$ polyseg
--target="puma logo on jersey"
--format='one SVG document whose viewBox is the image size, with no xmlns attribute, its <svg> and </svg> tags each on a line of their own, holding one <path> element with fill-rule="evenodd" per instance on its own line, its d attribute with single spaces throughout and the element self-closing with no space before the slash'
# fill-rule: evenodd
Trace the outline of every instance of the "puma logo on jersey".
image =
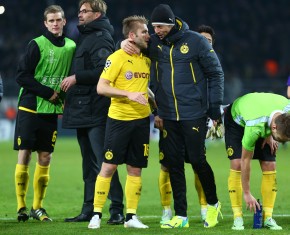
<svg viewBox="0 0 290 235">
<path fill-rule="evenodd" d="M 128 60 L 129 63 L 133 64 L 132 60 Z"/>
<path fill-rule="evenodd" d="M 192 129 L 198 132 L 199 132 L 199 127 L 195 128 L 197 127 L 192 127 Z"/>
</svg>

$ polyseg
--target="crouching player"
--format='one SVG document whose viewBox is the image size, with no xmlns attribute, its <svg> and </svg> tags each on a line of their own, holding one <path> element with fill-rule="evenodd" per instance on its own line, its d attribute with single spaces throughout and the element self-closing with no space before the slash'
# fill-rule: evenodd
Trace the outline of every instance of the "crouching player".
<svg viewBox="0 0 290 235">
<path fill-rule="evenodd" d="M 225 141 L 227 153 L 230 160 L 230 173 L 228 179 L 228 188 L 234 217 L 233 230 L 244 230 L 242 207 L 242 192 L 244 192 L 244 198 L 247 208 L 256 212 L 256 205 L 259 209 L 259 205 L 255 197 L 251 194 L 250 185 L 251 159 L 259 159 L 262 174 L 261 191 L 263 203 L 263 222 L 264 226 L 272 230 L 280 230 L 283 228 L 278 225 L 272 217 L 277 192 L 276 177 L 276 152 L 278 148 L 278 142 L 285 142 L 290 140 L 290 102 L 286 97 L 271 93 L 249 93 L 237 99 L 226 109 L 224 117 L 225 137 Z"/>
</svg>

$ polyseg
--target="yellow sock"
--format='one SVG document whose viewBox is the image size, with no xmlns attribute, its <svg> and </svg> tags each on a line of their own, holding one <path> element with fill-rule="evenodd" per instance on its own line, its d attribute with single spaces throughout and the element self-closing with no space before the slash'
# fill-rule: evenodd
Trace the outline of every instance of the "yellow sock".
<svg viewBox="0 0 290 235">
<path fill-rule="evenodd" d="M 142 182 L 140 177 L 131 176 L 127 175 L 127 178 L 125 186 L 126 205 L 126 213 L 129 213 L 136 214 L 137 209 L 141 194 Z"/>
<path fill-rule="evenodd" d="M 33 185 L 34 189 L 34 190 L 33 209 L 37 209 L 42 208 L 42 204 L 43 200 L 45 197 L 48 184 L 49 180 L 49 166 L 42 166 L 37 163 L 36 164 L 36 168 L 35 168 Z"/>
<path fill-rule="evenodd" d="M 268 217 L 272 217 L 273 210 L 276 198 L 277 192 L 276 173 L 276 171 L 264 171 L 263 173 L 261 187 L 261 191 L 263 202 L 262 200 L 263 206 L 263 211 L 264 215 L 263 216 L 265 220 Z"/>
<path fill-rule="evenodd" d="M 106 201 L 110 189 L 110 185 L 112 177 L 110 177 L 106 178 L 99 175 L 98 174 L 97 179 L 95 184 L 95 188 L 94 205 L 94 212 L 97 212 L 102 213 L 102 209 Z"/>
<path fill-rule="evenodd" d="M 28 166 L 24 165 L 16 164 L 15 173 L 15 186 L 16 190 L 17 206 L 17 212 L 20 208 L 25 207 L 26 207 L 26 196 L 29 183 L 29 177 Z"/>
<path fill-rule="evenodd" d="M 242 192 L 241 175 L 241 171 L 238 171 L 230 169 L 230 173 L 228 179 L 228 189 L 231 202 L 232 209 L 234 214 L 234 218 L 238 217 L 242 217 Z"/>
<path fill-rule="evenodd" d="M 203 188 L 202 187 L 201 183 L 197 174 L 195 173 L 194 172 L 195 178 L 195 187 L 198 195 L 200 206 L 201 204 L 201 208 L 207 208 L 207 203 Z"/>
<path fill-rule="evenodd" d="M 159 181 L 159 189 L 161 201 L 161 205 L 165 208 L 163 209 L 169 209 L 171 204 L 171 200 L 172 190 L 170 181 L 169 172 L 166 172 L 161 169 L 160 168 Z"/>
</svg>

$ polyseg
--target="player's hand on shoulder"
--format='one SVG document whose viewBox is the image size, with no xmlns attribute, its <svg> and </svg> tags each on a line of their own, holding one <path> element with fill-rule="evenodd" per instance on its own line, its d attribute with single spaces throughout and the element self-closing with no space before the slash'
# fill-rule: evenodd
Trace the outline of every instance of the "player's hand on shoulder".
<svg viewBox="0 0 290 235">
<path fill-rule="evenodd" d="M 140 49 L 138 48 L 137 47 L 134 43 L 135 42 L 128 40 L 130 39 L 126 39 L 121 42 L 121 47 L 127 54 L 131 55 L 135 54 L 139 54 L 140 53 Z"/>
</svg>

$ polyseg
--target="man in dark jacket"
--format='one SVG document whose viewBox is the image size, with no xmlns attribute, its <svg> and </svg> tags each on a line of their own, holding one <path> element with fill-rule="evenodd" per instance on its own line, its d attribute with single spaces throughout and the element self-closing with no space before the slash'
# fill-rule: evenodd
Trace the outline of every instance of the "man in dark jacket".
<svg viewBox="0 0 290 235">
<path fill-rule="evenodd" d="M 160 4 L 153 11 L 151 17 L 151 22 L 155 32 L 151 37 L 151 42 L 149 50 L 149 56 L 152 61 L 151 72 L 151 89 L 155 93 L 155 97 L 158 108 L 158 115 L 163 121 L 155 121 L 155 126 L 163 130 L 160 142 L 160 150 L 161 162 L 169 171 L 173 194 L 174 202 L 174 207 L 176 216 L 160 227 L 164 228 L 183 227 L 188 227 L 187 213 L 186 186 L 184 169 L 183 148 L 179 146 L 185 146 L 186 152 L 188 159 L 199 178 L 205 194 L 208 205 L 204 228 L 213 227 L 218 223 L 217 218 L 220 211 L 221 205 L 217 198 L 215 181 L 213 172 L 205 157 L 206 120 L 208 115 L 212 120 L 217 120 L 220 116 L 220 107 L 223 99 L 224 75 L 219 61 L 212 47 L 207 40 L 203 36 L 196 32 L 190 31 L 187 24 L 179 18 L 175 17 L 170 7 L 165 4 Z"/>
<path fill-rule="evenodd" d="M 75 222 L 90 221 L 93 211 L 93 206 L 95 182 L 103 161 L 103 151 L 105 128 L 106 121 L 110 99 L 106 97 L 98 95 L 96 91 L 96 87 L 107 58 L 114 50 L 115 44 L 112 37 L 113 32 L 113 28 L 105 14 L 107 9 L 106 3 L 102 0 L 81 0 L 79 4 L 80 9 L 78 14 L 79 20 L 78 30 L 80 34 L 74 59 L 74 75 L 68 77 L 64 79 L 61 85 L 62 89 L 67 92 L 63 118 L 63 128 L 73 128 L 77 130 L 77 138 L 81 149 L 84 186 L 84 200 L 81 214 L 73 218 L 66 218 L 65 222 Z M 109 195 L 112 202 L 110 208 L 111 217 L 107 223 L 110 224 L 120 224 L 124 223 L 123 206 L 123 191 L 119 179 L 117 170 L 112 179 L 111 188 Z"/>
<path fill-rule="evenodd" d="M 159 187 L 161 202 L 162 208 L 163 206 L 163 211 L 160 223 L 162 224 L 166 222 L 172 218 L 171 201 L 171 197 L 172 191 L 168 169 L 161 164 L 161 167 L 159 177 Z M 195 172 L 195 186 L 201 208 L 201 215 L 202 221 L 205 221 L 206 217 L 207 207 L 207 203 L 205 195 L 199 179 L 197 174 Z M 212 46 L 215 38 L 215 33 L 212 27 L 207 25 L 200 25 L 197 30 L 197 31 L 207 39 Z M 155 122 L 161 123 L 162 121 L 158 115 L 155 115 Z M 160 135 L 162 135 L 162 128 L 160 131 Z M 162 144 L 162 141 L 159 142 Z"/>
</svg>

